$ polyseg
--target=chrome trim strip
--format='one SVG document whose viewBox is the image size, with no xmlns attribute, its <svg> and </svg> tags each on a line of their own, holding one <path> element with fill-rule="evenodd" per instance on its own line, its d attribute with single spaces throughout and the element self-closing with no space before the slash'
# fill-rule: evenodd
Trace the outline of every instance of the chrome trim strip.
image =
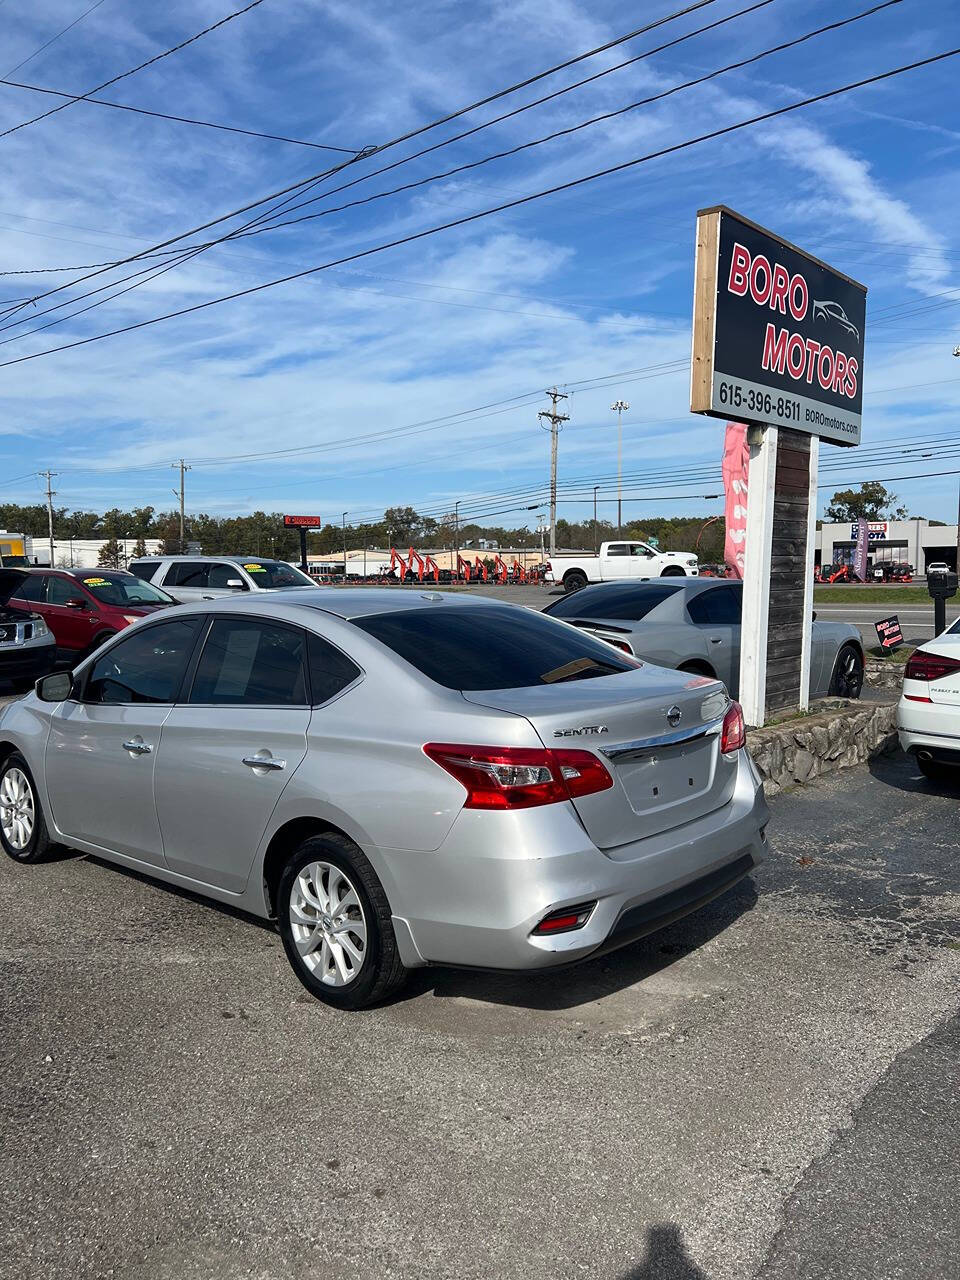
<svg viewBox="0 0 960 1280">
<path fill-rule="evenodd" d="M 657 736 L 609 747 L 598 748 L 601 754 L 612 760 L 619 760 L 629 756 L 640 755 L 659 748 L 697 740 L 704 737 L 718 735 L 722 730 L 723 716 L 711 722 Z"/>
</svg>

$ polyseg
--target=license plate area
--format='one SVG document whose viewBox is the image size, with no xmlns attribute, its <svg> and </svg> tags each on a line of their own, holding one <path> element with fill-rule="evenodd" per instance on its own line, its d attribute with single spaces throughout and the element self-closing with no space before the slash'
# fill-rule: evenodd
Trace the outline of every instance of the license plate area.
<svg viewBox="0 0 960 1280">
<path fill-rule="evenodd" d="M 640 816 L 678 804 L 696 802 L 710 796 L 716 784 L 716 738 L 711 736 L 697 741 L 653 748 L 617 760 L 616 765 L 618 779 L 633 811 Z"/>
</svg>

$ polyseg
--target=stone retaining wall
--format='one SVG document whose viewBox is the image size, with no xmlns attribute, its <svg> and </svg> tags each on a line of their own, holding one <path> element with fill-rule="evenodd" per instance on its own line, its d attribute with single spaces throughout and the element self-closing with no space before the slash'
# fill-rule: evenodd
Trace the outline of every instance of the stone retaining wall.
<svg viewBox="0 0 960 1280">
<path fill-rule="evenodd" d="M 882 659 L 868 657 L 865 662 L 864 680 L 867 685 L 878 688 L 887 689 L 899 693 L 903 681 L 904 665 L 900 663 L 895 663 Z"/>
<path fill-rule="evenodd" d="M 820 776 L 862 763 L 874 756 L 895 750 L 899 744 L 895 728 L 896 708 L 894 703 L 870 704 L 838 701 L 820 712 L 747 732 L 747 746 L 762 779 L 766 795 L 775 795 L 785 788 L 804 783 Z"/>
</svg>

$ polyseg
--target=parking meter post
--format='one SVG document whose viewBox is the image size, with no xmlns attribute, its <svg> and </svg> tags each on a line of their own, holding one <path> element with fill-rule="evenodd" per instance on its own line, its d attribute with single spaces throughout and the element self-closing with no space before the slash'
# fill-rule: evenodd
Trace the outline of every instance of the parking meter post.
<svg viewBox="0 0 960 1280">
<path fill-rule="evenodd" d="M 942 595 L 938 595 L 934 597 L 934 627 L 935 637 L 940 635 L 946 630 L 946 598 Z"/>
<path fill-rule="evenodd" d="M 958 589 L 958 574 L 953 572 L 930 574 L 927 581 L 928 592 L 934 601 L 934 622 L 935 636 L 941 635 L 946 629 L 946 600 L 955 596 Z"/>
<path fill-rule="evenodd" d="M 303 572 L 307 572 L 308 567 L 307 556 L 307 546 L 306 529 L 302 526 L 299 530 L 300 544 L 300 566 Z"/>
</svg>

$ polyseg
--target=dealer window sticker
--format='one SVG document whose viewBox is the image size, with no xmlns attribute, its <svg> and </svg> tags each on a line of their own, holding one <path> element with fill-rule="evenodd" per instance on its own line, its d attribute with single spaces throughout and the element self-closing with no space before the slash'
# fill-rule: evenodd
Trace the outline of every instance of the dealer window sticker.
<svg viewBox="0 0 960 1280">
<path fill-rule="evenodd" d="M 101 586 L 106 586 L 110 585 L 109 580 L 102 577 L 96 577 L 92 578 L 88 578 L 82 579 L 85 585 L 94 587 Z"/>
<path fill-rule="evenodd" d="M 243 567 L 246 571 L 253 573 L 265 573 L 266 571 L 262 565 L 253 563 L 249 564 L 244 564 Z"/>
</svg>

